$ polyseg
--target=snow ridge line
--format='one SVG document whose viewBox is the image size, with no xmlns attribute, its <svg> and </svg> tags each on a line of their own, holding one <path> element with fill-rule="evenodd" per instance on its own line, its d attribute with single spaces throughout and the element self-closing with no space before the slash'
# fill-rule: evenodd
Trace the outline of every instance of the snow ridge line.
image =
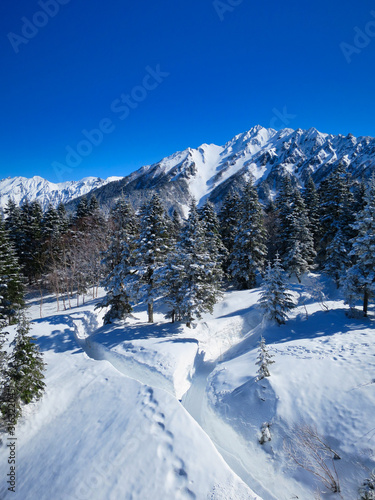
<svg viewBox="0 0 375 500">
<path fill-rule="evenodd" d="M 158 449 L 158 456 L 171 462 L 172 466 L 168 481 L 167 487 L 178 486 L 178 499 L 185 500 L 194 500 L 197 496 L 187 487 L 188 479 L 183 460 L 173 454 L 173 434 L 165 430 L 164 421 L 164 414 L 156 411 L 158 404 L 153 395 L 154 393 L 152 387 L 164 390 L 176 398 L 173 383 L 167 379 L 153 367 L 140 363 L 130 356 L 112 352 L 104 346 L 90 339 L 91 335 L 98 326 L 97 318 L 94 313 L 84 312 L 82 317 L 72 318 L 75 339 L 87 355 L 94 360 L 106 360 L 120 373 L 145 385 L 142 392 L 142 403 L 145 407 L 144 415 L 152 418 L 155 422 L 152 428 L 152 433 L 159 433 L 162 443 Z M 223 421 L 209 405 L 206 390 L 208 378 L 217 365 L 221 356 L 213 362 L 204 362 L 204 352 L 198 349 L 194 364 L 195 370 L 190 388 L 183 396 L 182 405 L 208 437 L 222 458 L 233 473 L 240 478 L 252 489 L 254 485 L 265 492 L 247 470 L 241 457 L 237 456 L 235 447 L 229 446 L 227 440 L 223 446 L 222 440 L 217 438 L 225 427 L 229 430 L 238 442 L 240 438 L 232 427 Z M 193 404 L 194 408 L 189 408 L 191 401 L 187 404 L 186 397 L 192 388 L 191 396 L 200 396 L 201 400 Z M 263 326 L 262 322 L 246 334 L 245 340 L 254 332 L 258 332 Z M 278 500 L 267 491 L 269 500 Z M 194 378 L 198 379 L 198 388 L 194 386 Z M 262 498 L 257 495 L 254 500 Z M 207 419 L 211 422 L 207 426 Z M 245 448 L 245 443 L 241 444 Z"/>
<path fill-rule="evenodd" d="M 141 383 L 164 390 L 175 397 L 175 391 L 173 383 L 154 367 L 141 363 L 132 357 L 122 354 L 114 352 L 89 338 L 98 326 L 96 315 L 92 313 L 83 313 L 83 317 L 72 318 L 74 333 L 77 342 L 88 356 L 95 360 L 106 360 L 118 371 L 124 375 Z"/>
</svg>

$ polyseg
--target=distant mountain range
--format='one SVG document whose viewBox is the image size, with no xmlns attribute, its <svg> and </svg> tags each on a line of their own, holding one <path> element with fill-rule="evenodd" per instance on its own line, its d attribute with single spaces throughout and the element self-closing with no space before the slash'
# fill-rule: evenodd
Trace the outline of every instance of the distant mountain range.
<svg viewBox="0 0 375 500">
<path fill-rule="evenodd" d="M 121 179 L 121 177 L 110 177 L 105 180 L 95 177 L 87 177 L 79 181 L 71 181 L 60 183 L 53 183 L 38 176 L 30 178 L 20 177 L 8 178 L 0 180 L 0 208 L 4 208 L 11 197 L 17 204 L 22 205 L 26 199 L 31 200 L 38 199 L 45 210 L 50 202 L 55 208 L 61 202 L 65 204 L 72 200 L 88 193 L 103 186 L 108 183 Z"/>
<path fill-rule="evenodd" d="M 155 164 L 146 166 L 123 178 L 109 178 L 105 180 L 90 177 L 78 182 L 68 182 L 60 184 L 53 184 L 38 177 L 27 179 L 18 177 L 0 181 L 0 207 L 11 196 L 20 204 L 27 196 L 29 199 L 38 198 L 44 206 L 49 202 L 56 204 L 61 201 L 67 204 L 68 208 L 74 209 L 82 195 L 94 193 L 103 206 L 111 206 L 119 196 L 123 195 L 131 200 L 137 208 L 155 191 L 159 194 L 168 208 L 174 206 L 179 208 L 182 213 L 186 214 L 190 200 L 194 197 L 201 205 L 207 198 L 219 205 L 229 190 L 239 190 L 251 175 L 257 184 L 261 199 L 266 200 L 274 196 L 286 174 L 292 175 L 298 185 L 302 186 L 310 173 L 317 184 L 328 175 L 339 163 L 343 163 L 355 179 L 368 178 L 375 167 L 375 139 L 370 137 L 355 138 L 352 134 L 346 136 L 321 133 L 312 127 L 308 130 L 286 128 L 278 131 L 257 126 L 246 132 L 236 136 L 224 145 L 204 144 L 196 149 L 189 148 L 165 158 Z"/>
</svg>

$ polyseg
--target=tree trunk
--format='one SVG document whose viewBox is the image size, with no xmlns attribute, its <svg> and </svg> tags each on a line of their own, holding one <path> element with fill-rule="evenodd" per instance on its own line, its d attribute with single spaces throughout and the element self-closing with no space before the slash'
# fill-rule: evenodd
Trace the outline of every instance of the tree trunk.
<svg viewBox="0 0 375 500">
<path fill-rule="evenodd" d="M 368 308 L 369 294 L 367 289 L 366 287 L 364 291 L 363 304 L 363 308 L 364 316 L 367 317 Z"/>
<path fill-rule="evenodd" d="M 153 313 L 153 301 L 152 301 L 148 303 L 148 321 L 149 323 L 153 323 L 154 322 Z"/>
</svg>

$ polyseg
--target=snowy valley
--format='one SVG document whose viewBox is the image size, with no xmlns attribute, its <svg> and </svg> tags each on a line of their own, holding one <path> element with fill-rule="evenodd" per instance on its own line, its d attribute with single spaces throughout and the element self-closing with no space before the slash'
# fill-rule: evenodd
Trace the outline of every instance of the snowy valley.
<svg viewBox="0 0 375 500">
<path fill-rule="evenodd" d="M 210 499 L 227 500 L 272 499 L 357 498 L 358 488 L 375 464 L 374 377 L 375 356 L 373 318 L 349 319 L 343 302 L 333 283 L 311 274 L 300 284 L 292 284 L 291 289 L 297 305 L 286 324 L 279 327 L 264 321 L 258 305 L 259 289 L 227 292 L 211 314 L 207 314 L 191 328 L 166 322 L 162 305 L 155 305 L 155 324 L 149 326 L 144 305 L 137 307 L 128 321 L 102 326 L 103 313 L 93 309 L 98 299 L 89 299 L 85 305 L 58 312 L 54 298 L 46 298 L 40 319 L 38 297 L 29 300 L 33 334 L 45 356 L 47 390 L 42 400 L 29 406 L 17 428 L 17 491 L 15 495 L 2 485 L 1 498 L 74 500 L 95 499 Z M 299 425 L 313 426 L 341 459 L 334 462 L 341 487 L 341 494 L 330 493 L 318 479 L 294 464 L 286 449 L 287 444 L 295 441 L 295 428 Z M 270 378 L 256 381 L 258 344 L 262 334 L 276 362 L 270 366 Z M 0 451 L 1 478 L 7 475 L 7 448 L 4 443 Z M 268 422 L 272 440 L 260 445 L 261 426 Z M 320 282 L 326 297 L 324 304 L 314 296 Z"/>
</svg>

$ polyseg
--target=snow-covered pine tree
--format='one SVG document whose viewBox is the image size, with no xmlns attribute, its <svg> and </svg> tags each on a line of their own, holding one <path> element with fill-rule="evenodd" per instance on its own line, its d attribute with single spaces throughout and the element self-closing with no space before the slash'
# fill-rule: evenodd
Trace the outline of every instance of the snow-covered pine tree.
<svg viewBox="0 0 375 500">
<path fill-rule="evenodd" d="M 182 225 L 182 220 L 180 215 L 176 209 L 173 209 L 171 219 L 171 227 L 170 225 L 171 239 L 176 242 L 180 234 L 183 224 Z"/>
<path fill-rule="evenodd" d="M 266 231 L 267 237 L 267 260 L 273 261 L 276 255 L 277 251 L 277 242 L 275 236 L 277 235 L 278 227 L 277 211 L 275 203 L 271 200 L 265 208 L 264 213 L 264 226 Z"/>
<path fill-rule="evenodd" d="M 43 271 L 42 264 L 43 260 L 42 256 L 43 252 L 42 245 L 42 226 L 43 212 L 39 201 L 35 200 L 30 203 L 27 199 L 21 207 L 21 225 L 18 236 L 19 245 L 16 249 L 22 272 L 28 279 L 30 283 L 39 277 Z"/>
<path fill-rule="evenodd" d="M 17 330 L 15 338 L 11 344 L 13 350 L 10 356 L 8 374 L 9 380 L 14 382 L 16 390 L 21 401 L 26 404 L 39 399 L 43 394 L 45 386 L 44 379 L 45 364 L 43 360 L 43 356 L 37 344 L 34 343 L 35 339 L 29 334 L 30 330 L 30 323 L 25 314 L 26 313 L 20 313 L 18 320 Z"/>
<path fill-rule="evenodd" d="M 285 283 L 285 274 L 282 268 L 280 260 L 277 254 L 272 267 L 270 263 L 269 263 L 266 271 L 259 301 L 260 306 L 263 310 L 266 318 L 272 321 L 276 321 L 280 325 L 285 323 L 287 319 L 287 312 L 294 307 L 291 293 L 286 290 Z"/>
<path fill-rule="evenodd" d="M 263 223 L 263 218 L 262 209 L 258 199 L 258 195 L 251 179 L 245 186 L 242 199 L 239 207 L 240 211 L 238 227 L 235 237 L 232 251 L 229 257 L 230 263 L 228 271 L 238 286 L 243 289 L 248 289 L 254 287 L 256 283 L 256 274 L 263 271 L 264 264 L 267 253 L 266 242 L 266 235 Z"/>
<path fill-rule="evenodd" d="M 87 198 L 85 195 L 81 197 L 79 202 L 77 208 L 75 216 L 75 220 L 82 219 L 91 215 L 91 213 L 89 208 L 89 204 Z"/>
<path fill-rule="evenodd" d="M 354 219 L 354 197 L 351 191 L 352 183 L 345 164 L 341 162 L 332 173 L 325 179 L 321 182 L 318 190 L 321 203 L 320 206 L 320 220 L 322 235 L 320 242 L 318 260 L 321 266 L 324 266 L 327 257 L 326 252 L 327 248 L 335 236 L 339 228 L 341 228 L 344 240 L 348 241 L 355 236 L 352 226 Z"/>
<path fill-rule="evenodd" d="M 59 235 L 61 231 L 59 214 L 52 204 L 49 204 L 46 210 L 43 215 L 41 232 L 44 240 L 56 239 Z"/>
<path fill-rule="evenodd" d="M 350 243 L 344 235 L 343 231 L 340 226 L 326 249 L 326 257 L 323 266 L 323 270 L 335 280 L 338 289 L 340 285 L 340 281 L 351 265 L 351 260 L 349 255 L 350 251 Z"/>
<path fill-rule="evenodd" d="M 134 239 L 138 233 L 138 222 L 133 208 L 126 199 L 122 197 L 117 200 L 115 205 L 111 211 L 109 223 L 111 227 L 110 245 L 104 255 L 103 263 L 106 273 L 110 272 L 122 261 L 123 248 L 122 241 L 125 240 L 129 241 Z"/>
<path fill-rule="evenodd" d="M 373 176 L 365 199 L 365 205 L 362 211 L 356 217 L 356 222 L 352 225 L 358 234 L 351 240 L 352 248 L 350 255 L 355 259 L 355 263 L 348 271 L 346 278 L 343 278 L 345 298 L 348 303 L 353 302 L 354 297 L 363 298 L 363 311 L 365 316 L 367 316 L 369 299 L 374 296 L 375 292 L 375 176 Z"/>
<path fill-rule="evenodd" d="M 59 220 L 59 231 L 60 233 L 64 233 L 68 228 L 69 224 L 69 220 L 66 211 L 65 206 L 61 201 L 57 207 L 57 211 Z"/>
<path fill-rule="evenodd" d="M 259 342 L 259 351 L 256 363 L 259 367 L 258 372 L 257 370 L 258 375 L 256 379 L 258 381 L 266 377 L 270 377 L 269 365 L 275 363 L 272 359 L 274 356 L 268 352 L 265 340 L 262 335 Z"/>
<path fill-rule="evenodd" d="M 185 291 L 183 285 L 186 280 L 185 265 L 179 244 L 176 242 L 169 252 L 164 265 L 155 272 L 155 278 L 158 288 L 160 289 L 163 301 L 168 307 L 166 318 L 171 319 L 172 323 L 182 320 L 182 316 Z"/>
<path fill-rule="evenodd" d="M 221 294 L 221 281 L 217 271 L 217 262 L 212 259 L 206 244 L 205 229 L 199 217 L 194 199 L 190 206 L 189 217 L 183 229 L 174 254 L 174 259 L 169 262 L 169 267 L 174 274 L 170 282 L 173 289 L 169 289 L 170 300 L 173 307 L 177 308 L 182 320 L 190 327 L 193 319 L 200 318 L 203 312 L 212 312 L 214 306 Z"/>
<path fill-rule="evenodd" d="M 368 182 L 363 178 L 360 180 L 358 180 L 353 183 L 353 191 L 354 201 L 353 212 L 356 213 L 360 212 L 364 208 Z"/>
<path fill-rule="evenodd" d="M 219 225 L 219 229 L 223 245 L 226 249 L 226 256 L 224 260 L 223 267 L 224 271 L 227 273 L 230 262 L 230 256 L 233 249 L 234 242 L 236 233 L 239 226 L 239 219 L 240 211 L 239 209 L 241 200 L 237 192 L 229 192 L 225 198 L 222 206 L 218 215 Z"/>
<path fill-rule="evenodd" d="M 126 287 L 126 283 L 131 272 L 134 258 L 133 254 L 135 246 L 135 241 L 137 234 L 137 223 L 134 211 L 128 202 L 121 198 L 117 202 L 112 212 L 111 217 L 113 228 L 113 232 L 108 250 L 105 252 L 103 262 L 107 273 L 101 284 L 105 289 L 107 293 L 103 300 L 96 307 L 98 308 L 111 307 L 104 317 L 104 324 L 110 323 L 116 319 L 125 319 L 127 315 L 131 313 L 132 309 L 130 297 Z"/>
<path fill-rule="evenodd" d="M 303 274 L 313 267 L 315 254 L 313 237 L 309 228 L 310 225 L 303 199 L 298 189 L 296 188 L 293 195 L 291 211 L 287 217 L 288 231 L 285 243 L 285 253 L 282 261 L 285 268 L 290 276 L 295 275 L 300 283 L 300 281 Z"/>
<path fill-rule="evenodd" d="M 321 234 L 320 218 L 319 209 L 320 204 L 319 195 L 317 191 L 316 187 L 311 175 L 308 175 L 307 179 L 305 183 L 303 193 L 303 197 L 307 213 L 309 224 L 309 229 L 313 237 L 314 241 L 314 247 L 316 252 L 318 251 Z"/>
<path fill-rule="evenodd" d="M 167 222 L 164 209 L 159 198 L 156 194 L 141 208 L 140 221 L 140 232 L 136 242 L 135 259 L 134 268 L 131 275 L 127 281 L 131 295 L 140 299 L 144 299 L 148 306 L 148 319 L 149 323 L 153 323 L 153 309 L 154 299 L 160 294 L 160 290 L 154 278 L 154 274 L 163 266 L 170 247 L 170 242 Z"/>
<path fill-rule="evenodd" d="M 199 211 L 199 216 L 203 224 L 205 238 L 207 250 L 210 254 L 212 262 L 217 263 L 213 271 L 216 275 L 214 278 L 220 284 L 223 278 L 223 273 L 222 264 L 227 252 L 222 242 L 219 230 L 219 221 L 215 211 L 214 206 L 210 201 L 206 201 L 206 202 Z"/>
<path fill-rule="evenodd" d="M 14 323 L 17 311 L 24 305 L 24 286 L 22 281 L 22 277 L 19 264 L 12 244 L 5 229 L 4 223 L 0 219 L 0 321 L 7 321 L 9 324 Z"/>
<path fill-rule="evenodd" d="M 293 208 L 293 200 L 294 190 L 290 175 L 285 175 L 282 181 L 280 189 L 275 201 L 277 216 L 277 223 L 276 244 L 280 258 L 283 261 L 288 251 L 288 245 L 290 234 L 290 218 Z"/>
<path fill-rule="evenodd" d="M 14 201 L 14 200 L 10 198 L 4 210 L 6 216 L 5 223 L 5 227 L 14 246 L 17 256 L 20 255 L 22 243 L 22 226 L 23 226 L 21 209 Z"/>
<path fill-rule="evenodd" d="M 92 216 L 96 214 L 95 213 L 99 211 L 100 207 L 99 203 L 95 195 L 96 194 L 92 194 L 89 201 L 88 202 L 88 215 Z"/>
</svg>

